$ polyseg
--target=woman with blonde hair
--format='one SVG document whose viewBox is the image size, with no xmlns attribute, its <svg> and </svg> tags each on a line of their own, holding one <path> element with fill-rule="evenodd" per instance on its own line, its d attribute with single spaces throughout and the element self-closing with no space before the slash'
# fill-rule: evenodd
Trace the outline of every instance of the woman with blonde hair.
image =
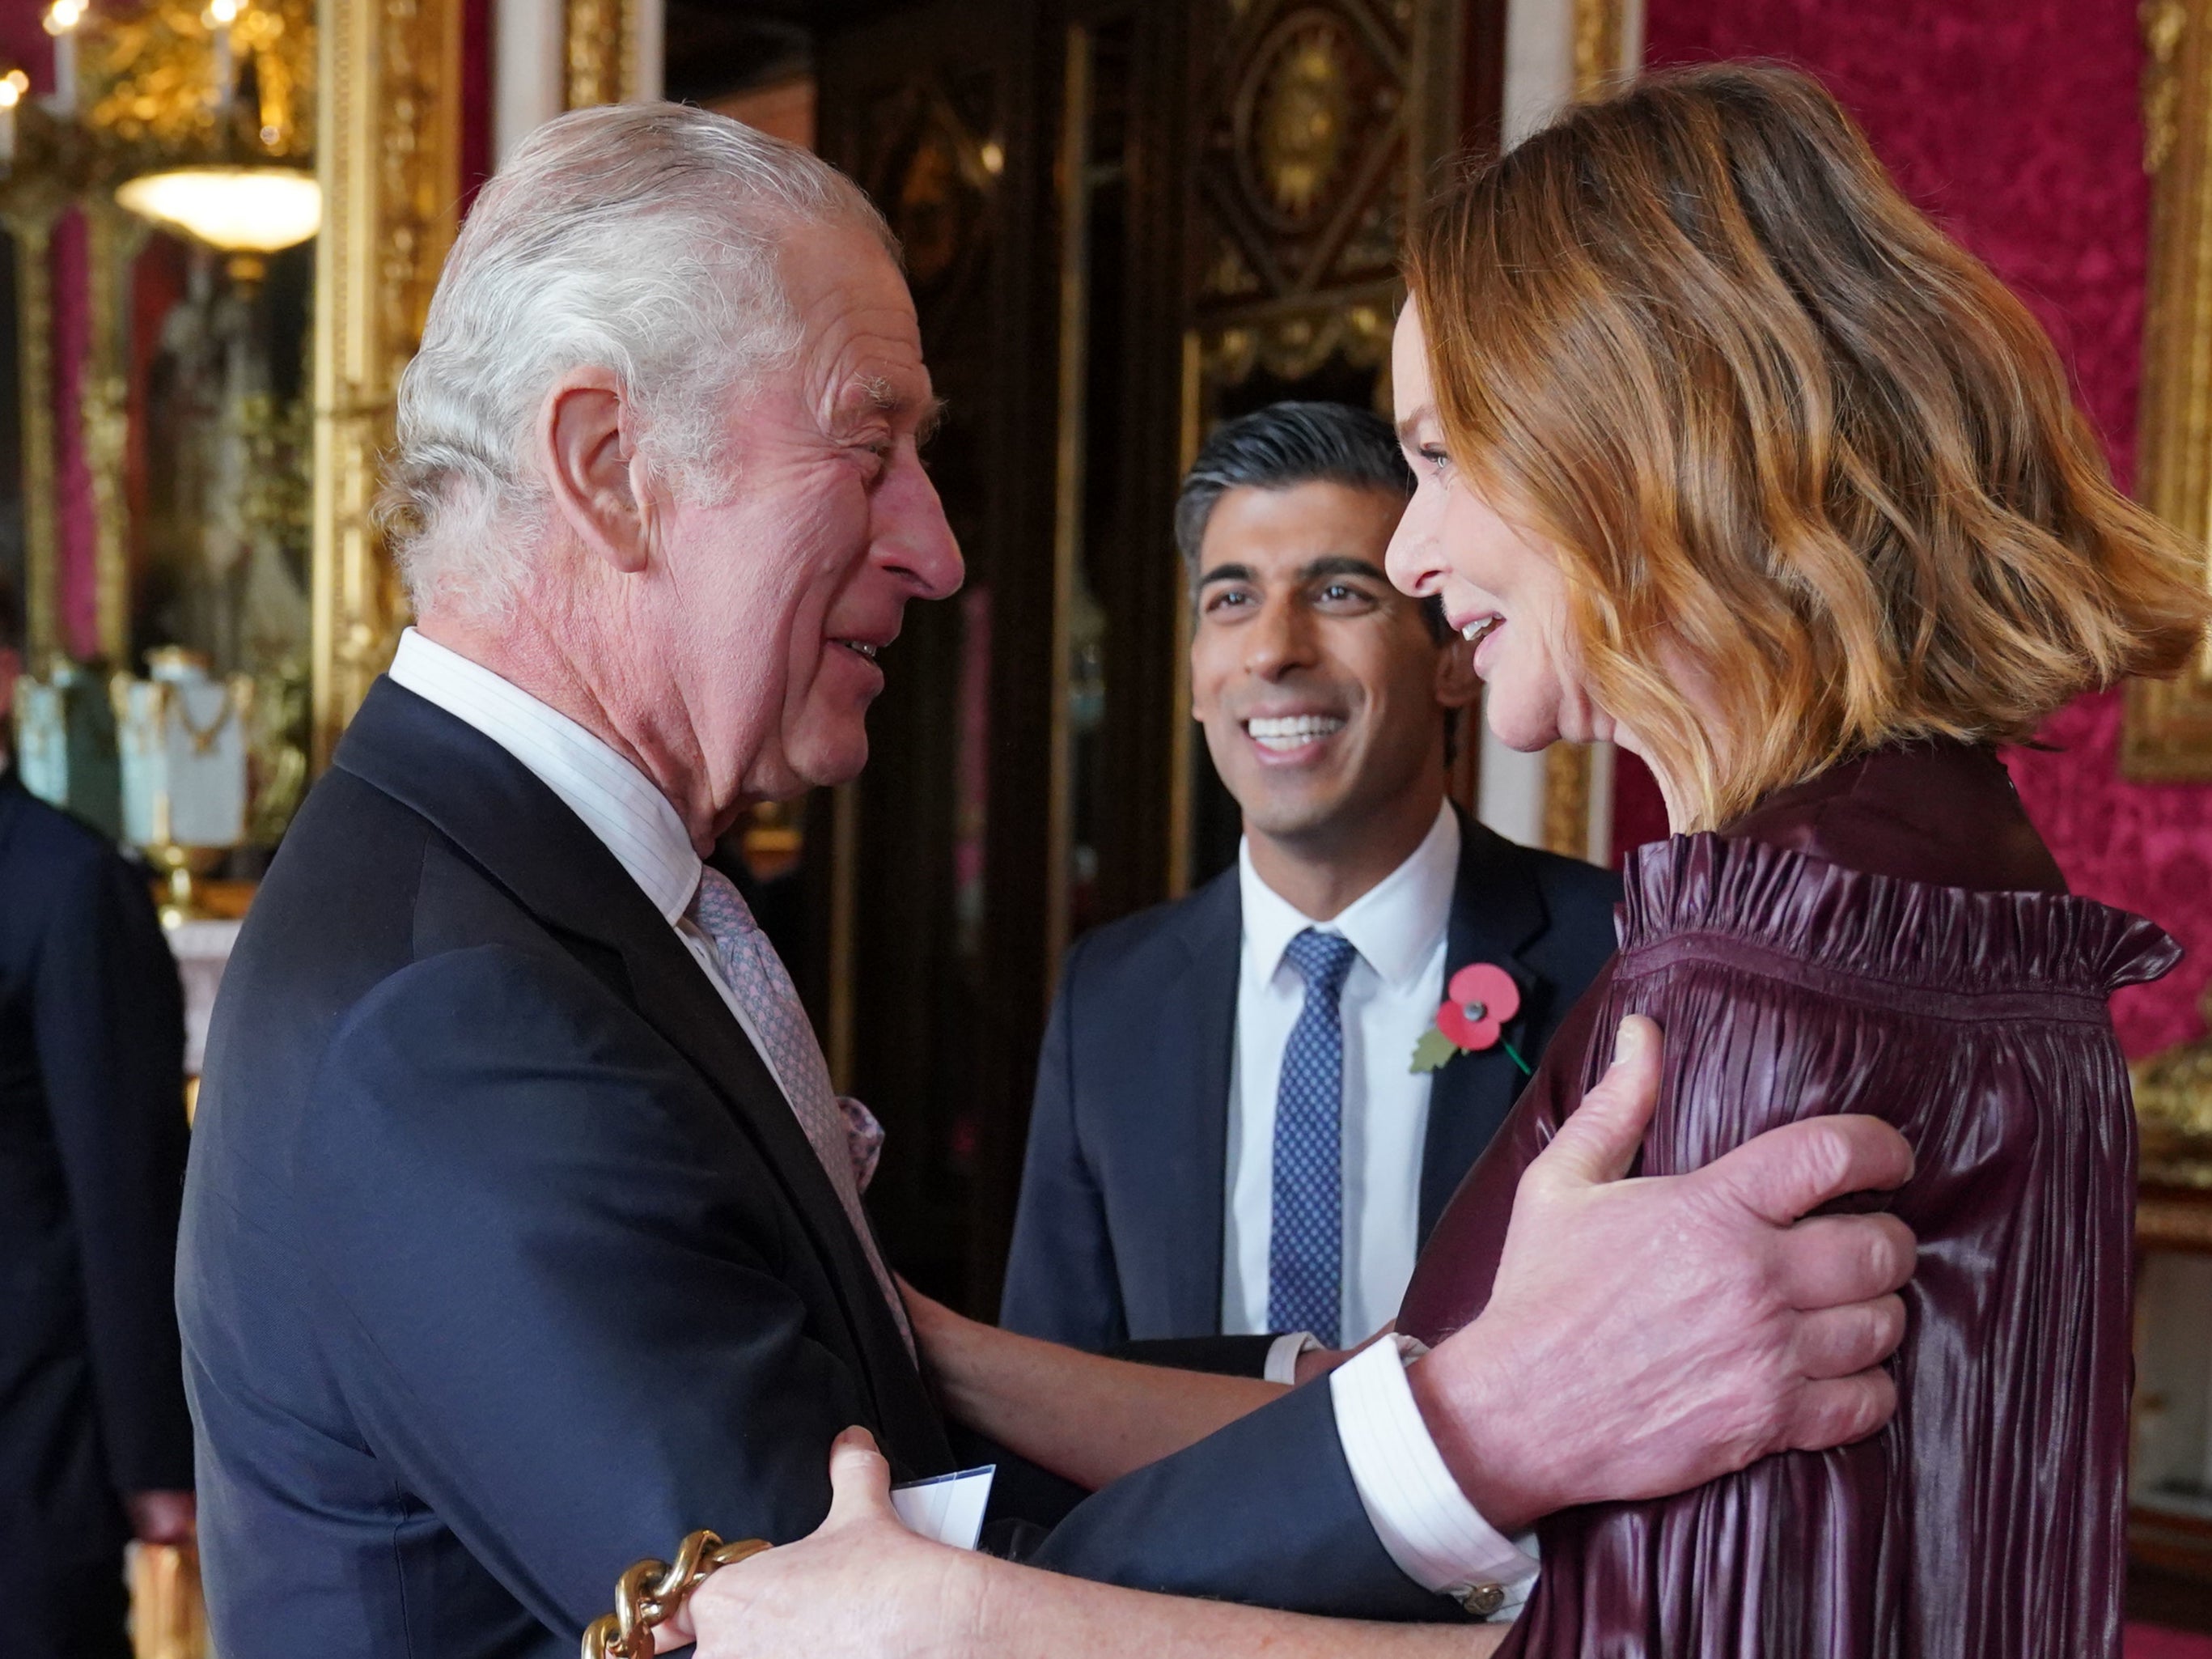
<svg viewBox="0 0 2212 1659">
<path fill-rule="evenodd" d="M 1592 1033 L 1642 1012 L 1666 1031 L 1666 1067 L 1642 1171 L 1693 1169 L 1779 1121 L 1837 1111 L 1884 1115 L 1916 1148 L 1916 1175 L 1887 1204 L 1921 1240 L 1890 1426 L 1842 1450 L 1782 1454 L 1675 1498 L 1569 1510 L 1540 1527 L 1542 1576 L 1504 1653 L 2079 1658 L 2118 1653 L 2124 1564 L 2135 1139 L 2127 1076 L 2106 1006 L 2113 988 L 2162 974 L 2179 953 L 2150 923 L 2070 895 L 1996 755 L 2078 694 L 2180 667 L 2201 639 L 2206 601 L 2188 550 L 2114 487 L 2049 341 L 2014 295 L 1908 204 L 1828 94 L 1790 70 L 1727 65 L 1661 77 L 1565 119 L 1448 191 L 1414 239 L 1398 361 L 1401 429 L 1425 477 L 1390 553 L 1394 580 L 1442 602 L 1475 644 L 1493 729 L 1514 747 L 1611 738 L 1650 763 L 1675 833 L 1631 860 L 1620 950 L 1433 1236 L 1400 1316 L 1400 1330 L 1434 1342 L 1484 1308 L 1507 1237 L 1513 1181 L 1603 1068 Z"/>
<path fill-rule="evenodd" d="M 1785 1121 L 1849 1112 L 1886 1117 L 1914 1147 L 1913 1177 L 1883 1203 L 1919 1237 L 1888 1425 L 1841 1450 L 1778 1453 L 1674 1498 L 1568 1507 L 1540 1523 L 1540 1571 L 1503 1652 L 1710 1659 L 2114 1659 L 2123 1565 L 2134 1128 L 2108 994 L 2166 971 L 2179 952 L 2150 923 L 2069 894 L 1996 757 L 2077 694 L 2179 667 L 2201 640 L 2208 606 L 2189 550 L 2115 489 L 2050 343 L 2016 299 L 1906 203 L 1832 98 L 1790 70 L 1724 65 L 1656 78 L 1562 120 L 1453 185 L 1415 234 L 1393 369 L 1401 433 L 1421 482 L 1389 555 L 1399 586 L 1437 597 L 1473 642 L 1493 731 L 1516 748 L 1610 738 L 1651 764 L 1675 833 L 1631 860 L 1620 953 L 1576 1012 L 1423 1254 L 1397 1329 L 1433 1345 L 1533 1282 L 1511 1218 L 1521 1176 L 1577 1110 L 1616 1112 L 1604 1075 L 1624 1016 L 1649 1015 L 1665 1034 L 1658 1108 L 1642 1143 L 1643 1175 L 1693 1170 Z M 1489 1653 L 1491 1632 L 1334 1626 L 1194 1603 L 1170 1621 L 1156 1600 L 997 1565 L 955 1571 L 951 1553 L 898 1536 L 854 1446 L 840 1450 L 838 1507 L 817 1538 L 711 1579 L 696 1611 L 703 1656 L 791 1652 Z M 1050 1466 L 1110 1477 L 1144 1441 L 1111 1395 L 1143 1393 L 1167 1443 L 1222 1410 L 1227 1384 L 1091 1375 L 1092 1406 L 1056 1431 L 1022 1400 L 1080 1380 L 1032 1343 L 1024 1389 L 993 1383 L 977 1329 L 920 1304 L 915 1325 L 957 1412 Z M 1467 1449 L 1439 1446 L 1462 1488 L 1482 1479 Z"/>
</svg>

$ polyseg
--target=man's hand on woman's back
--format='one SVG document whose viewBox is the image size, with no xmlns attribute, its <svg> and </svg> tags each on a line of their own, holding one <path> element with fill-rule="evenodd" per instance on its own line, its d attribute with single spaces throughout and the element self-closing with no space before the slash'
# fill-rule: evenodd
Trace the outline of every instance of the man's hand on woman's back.
<svg viewBox="0 0 2212 1659">
<path fill-rule="evenodd" d="M 1895 1386 L 1881 1365 L 1903 1337 L 1905 1314 L 1897 1291 L 1913 1271 L 1912 1233 L 1888 1214 L 1799 1218 L 1847 1192 L 1897 1188 L 1911 1174 L 1912 1152 L 1895 1129 L 1873 1117 L 1832 1115 L 1782 1127 L 1686 1176 L 1626 1179 L 1656 1099 L 1661 1035 L 1649 1019 L 1625 1020 L 1614 1064 L 1522 1176 L 1490 1303 L 1480 1316 L 1411 1369 L 1413 1393 L 1449 1468 L 1481 1514 L 1505 1532 L 1571 1504 L 1664 1496 L 1729 1473 L 1772 1452 L 1844 1445 L 1879 1430 L 1896 1408 Z"/>
</svg>

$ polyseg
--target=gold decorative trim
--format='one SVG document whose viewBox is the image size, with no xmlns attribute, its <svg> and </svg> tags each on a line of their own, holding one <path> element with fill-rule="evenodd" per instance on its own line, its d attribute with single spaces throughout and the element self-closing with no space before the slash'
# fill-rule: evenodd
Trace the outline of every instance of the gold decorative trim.
<svg viewBox="0 0 2212 1659">
<path fill-rule="evenodd" d="M 380 538 L 370 521 L 380 454 L 389 442 L 397 379 L 418 345 L 430 295 L 459 222 L 461 0 L 323 0 L 320 15 L 318 167 L 326 210 L 317 255 L 313 337 L 315 410 L 312 653 L 313 763 L 319 771 L 372 680 L 387 664 L 405 617 L 404 599 Z"/>
<path fill-rule="evenodd" d="M 2136 1209 L 2136 1239 L 2139 1248 L 2212 1252 L 2212 1204 L 2203 1193 L 2167 1194 L 2146 1191 L 2139 1196 Z"/>
<path fill-rule="evenodd" d="M 640 91 L 641 8 L 648 0 L 564 0 L 564 107 L 569 110 L 635 100 Z"/>
<path fill-rule="evenodd" d="M 44 211 L 10 212 L 6 222 L 15 246 L 17 304 L 19 406 L 21 431 L 25 581 L 26 655 L 33 673 L 47 673 L 62 644 L 59 612 L 56 439 L 52 346 L 52 213 Z"/>
<path fill-rule="evenodd" d="M 2154 177 L 2153 222 L 2145 329 L 2136 486 L 2137 497 L 2203 550 L 2212 537 L 2212 0 L 2153 0 L 2142 9 L 2148 58 L 2143 93 L 2147 167 Z M 2212 780 L 2212 652 L 2172 682 L 2139 681 L 2132 684 L 2121 760 L 2126 775 L 2143 781 Z"/>
<path fill-rule="evenodd" d="M 1546 850 L 1579 859 L 1586 857 L 1590 840 L 1589 814 L 1591 793 L 1592 752 L 1589 744 L 1559 741 L 1546 750 L 1545 791 L 1542 842 Z"/>
<path fill-rule="evenodd" d="M 2212 1038 L 2201 1037 L 2132 1063 L 2133 1097 L 2140 1129 L 2142 1178 L 2151 1186 L 2199 1189 L 2208 1195 L 2199 1201 L 2212 1205 Z M 2200 1005 L 2200 1015 L 2212 1011 Z"/>
<path fill-rule="evenodd" d="M 149 227 L 108 200 L 96 198 L 84 204 L 90 333 L 81 388 L 79 412 L 94 513 L 94 578 L 99 654 L 112 667 L 126 667 L 130 655 L 129 519 L 125 478 L 129 434 L 128 386 L 125 332 L 131 263 L 146 240 Z"/>
<path fill-rule="evenodd" d="M 1573 72 L 1575 100 L 1579 102 L 1603 97 L 1636 71 L 1631 58 L 1628 0 L 1573 0 Z"/>
</svg>

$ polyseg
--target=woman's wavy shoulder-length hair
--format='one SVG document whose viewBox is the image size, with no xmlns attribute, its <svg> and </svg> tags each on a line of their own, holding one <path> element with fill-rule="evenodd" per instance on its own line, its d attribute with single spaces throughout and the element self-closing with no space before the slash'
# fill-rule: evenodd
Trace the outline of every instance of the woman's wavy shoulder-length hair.
<svg viewBox="0 0 2212 1659">
<path fill-rule="evenodd" d="M 1407 275 L 1423 321 L 1445 447 L 1469 483 L 1556 553 L 1567 580 L 1571 641 L 1592 692 L 1676 782 L 1691 829 L 1723 824 L 1766 794 L 1869 747 L 1911 739 L 2021 740 L 2078 692 L 2181 667 L 2200 640 L 2209 609 L 2197 560 L 2160 521 L 2118 492 L 2051 342 L 2019 300 L 1906 201 L 1832 97 L 1805 75 L 1767 64 L 1726 64 L 1652 76 L 1612 100 L 1582 107 L 1447 187 L 1411 236 Z M 1680 694 L 1686 668 L 1707 690 L 1702 712 Z"/>
</svg>

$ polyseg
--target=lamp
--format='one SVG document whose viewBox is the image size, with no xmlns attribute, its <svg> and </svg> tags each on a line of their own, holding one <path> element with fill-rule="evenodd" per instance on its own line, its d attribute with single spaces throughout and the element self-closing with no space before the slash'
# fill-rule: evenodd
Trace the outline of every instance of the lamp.
<svg viewBox="0 0 2212 1659">
<path fill-rule="evenodd" d="M 294 246 L 317 234 L 321 213 L 321 191 L 316 178 L 306 170 L 278 164 L 231 164 L 183 167 L 142 175 L 119 185 L 115 193 L 120 205 L 155 223 L 180 231 L 218 250 L 233 253 L 266 254 Z"/>
<path fill-rule="evenodd" d="M 283 19 L 271 8 L 252 14 L 245 0 L 212 0 L 198 21 L 206 30 L 212 68 L 214 152 L 185 158 L 128 179 L 116 189 L 116 200 L 128 210 L 226 253 L 252 257 L 282 251 L 316 234 L 321 215 L 321 187 L 311 171 L 283 157 L 290 137 L 289 99 L 256 95 L 257 109 L 241 106 L 238 93 L 239 62 L 233 35 L 246 34 L 247 70 L 258 82 L 266 58 L 254 48 L 273 45 L 283 31 Z M 53 10 L 73 21 L 82 15 L 84 0 L 53 0 Z"/>
<path fill-rule="evenodd" d="M 313 237 L 321 220 L 320 188 L 312 169 L 314 0 L 143 0 L 132 6 L 94 10 L 91 0 L 51 0 L 41 21 L 54 42 L 56 84 L 22 131 L 30 154 L 17 157 L 18 109 L 28 83 L 20 72 L 0 82 L 0 177 L 27 159 L 28 174 L 8 178 L 8 195 L 109 187 L 127 211 L 230 256 L 234 273 L 245 279 L 258 273 L 262 258 Z"/>
</svg>

